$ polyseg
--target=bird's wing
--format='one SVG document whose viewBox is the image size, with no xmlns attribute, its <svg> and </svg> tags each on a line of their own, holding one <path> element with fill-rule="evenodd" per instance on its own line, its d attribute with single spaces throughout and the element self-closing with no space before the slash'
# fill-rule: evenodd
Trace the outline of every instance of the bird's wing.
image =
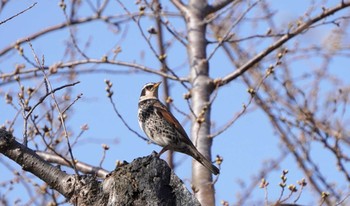
<svg viewBox="0 0 350 206">
<path fill-rule="evenodd" d="M 178 121 L 166 107 L 161 102 L 157 102 L 153 105 L 156 111 L 157 115 L 158 115 L 164 118 L 169 124 L 173 125 L 180 134 L 184 137 L 186 137 L 183 139 L 187 139 L 185 141 L 189 140 L 190 141 L 188 136 L 181 124 Z"/>
</svg>

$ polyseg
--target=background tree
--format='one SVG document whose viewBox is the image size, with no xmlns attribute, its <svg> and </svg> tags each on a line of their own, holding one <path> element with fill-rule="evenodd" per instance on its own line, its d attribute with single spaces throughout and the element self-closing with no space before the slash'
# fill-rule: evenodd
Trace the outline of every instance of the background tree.
<svg viewBox="0 0 350 206">
<path fill-rule="evenodd" d="M 107 159 L 111 171 L 113 163 L 110 159 L 132 159 L 143 154 L 137 153 L 138 148 L 145 148 L 145 155 L 151 153 L 145 142 L 130 137 L 144 137 L 138 133 L 136 113 L 138 96 L 142 85 L 149 81 L 163 80 L 163 98 L 176 116 L 181 117 L 192 140 L 202 154 L 220 164 L 224 158 L 220 178 L 214 177 L 196 161 L 192 161 L 192 178 L 188 182 L 199 201 L 204 205 L 213 205 L 227 198 L 234 205 L 256 203 L 293 202 L 327 204 L 345 204 L 349 193 L 347 186 L 350 180 L 348 171 L 349 131 L 346 127 L 349 117 L 349 71 L 345 68 L 348 64 L 349 46 L 347 38 L 350 1 L 277 2 L 258 1 L 202 1 L 198 0 L 162 2 L 156 1 L 61 1 L 58 6 L 44 1 L 34 4 L 2 1 L 0 31 L 4 36 L 0 44 L 1 72 L 1 116 L 4 127 L 19 137 L 23 145 L 38 151 L 50 161 L 56 163 L 53 157 L 62 157 L 68 168 L 63 169 L 78 174 L 77 161 L 89 161 L 87 151 L 93 151 L 91 155 L 101 157 L 88 164 L 103 167 Z M 2 176 L 2 187 L 1 198 L 7 201 L 20 184 L 11 185 L 19 181 L 30 197 L 28 203 L 51 202 L 59 203 L 57 193 L 45 187 L 43 183 L 2 157 L 0 162 L 6 169 L 6 175 Z M 170 166 L 180 173 L 182 159 L 174 161 L 170 153 L 168 160 Z M 105 94 L 102 88 L 107 85 L 106 90 L 110 104 L 101 95 Z M 226 185 L 240 177 L 239 184 Z M 102 144 L 102 152 L 94 143 Z M 189 173 L 183 172 L 183 178 L 188 177 Z M 43 193 L 36 193 L 35 188 L 39 188 Z M 120 143 L 115 145 L 113 139 L 117 139 Z M 106 153 L 111 146 L 113 153 Z M 290 174 L 293 181 L 286 181 Z M 215 202 L 215 193 L 220 197 Z M 282 171 L 281 179 L 276 178 Z M 266 192 L 257 190 L 258 186 Z"/>
</svg>

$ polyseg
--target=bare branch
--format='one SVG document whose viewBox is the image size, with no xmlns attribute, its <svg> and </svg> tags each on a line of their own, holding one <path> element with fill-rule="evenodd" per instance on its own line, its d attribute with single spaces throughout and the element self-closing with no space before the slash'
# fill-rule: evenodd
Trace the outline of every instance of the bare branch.
<svg viewBox="0 0 350 206">
<path fill-rule="evenodd" d="M 236 21 L 232 23 L 232 24 L 227 30 L 224 34 L 220 41 L 219 42 L 213 50 L 208 56 L 207 59 L 208 61 L 212 58 L 215 53 L 223 43 L 227 40 L 232 29 L 245 17 L 248 12 L 258 4 L 261 0 L 257 0 L 257 1 L 250 5 L 249 6 L 236 20 Z"/>
<path fill-rule="evenodd" d="M 10 20 L 20 15 L 34 7 L 37 3 L 36 1 L 35 3 L 34 3 L 30 6 L 24 10 L 6 19 L 0 22 L 0 25 L 5 23 Z"/>
<path fill-rule="evenodd" d="M 100 16 L 101 14 L 107 6 L 109 2 L 109 0 L 104 0 L 103 2 L 99 7 L 96 13 Z"/>
<path fill-rule="evenodd" d="M 64 85 L 60 87 L 56 88 L 51 91 L 50 91 L 40 98 L 39 100 L 31 109 L 26 115 L 25 119 L 28 119 L 29 115 L 30 116 L 37 106 L 39 106 L 46 98 L 47 97 L 53 93 L 55 93 L 55 92 L 67 87 L 70 87 L 80 83 L 79 81 L 77 82 L 76 82 L 69 84 Z"/>
<path fill-rule="evenodd" d="M 312 24 L 313 24 L 327 17 L 332 15 L 336 12 L 350 6 L 350 2 L 344 2 L 330 9 L 325 9 L 322 13 L 315 17 L 302 24 L 295 29 L 286 34 L 276 41 L 269 47 L 251 59 L 232 73 L 222 78 L 222 83 L 220 86 L 224 85 L 230 82 L 238 77 L 249 69 L 251 68 L 262 59 L 277 49 L 286 42 L 296 36 L 308 30 Z"/>
<path fill-rule="evenodd" d="M 67 23 L 65 22 L 58 24 L 44 29 L 38 32 L 23 38 L 19 39 L 14 43 L 4 48 L 0 51 L 0 56 L 1 56 L 7 53 L 11 50 L 15 48 L 15 46 L 31 40 L 33 40 L 45 34 L 67 27 Z M 88 17 L 75 20 L 71 21 L 71 23 L 70 25 L 87 23 L 95 20 L 99 20 L 99 17 L 93 16 L 89 17 Z"/>
<path fill-rule="evenodd" d="M 188 9 L 187 8 L 185 4 L 180 0 L 171 0 L 172 3 L 176 6 L 178 10 L 184 14 L 186 14 Z"/>
<path fill-rule="evenodd" d="M 70 37 L 74 46 L 80 55 L 81 54 L 85 59 L 89 59 L 85 53 L 81 50 L 77 44 L 77 43 L 73 30 L 71 26 L 71 18 L 69 18 L 67 13 L 66 10 L 66 6 L 61 6 L 65 17 L 66 19 L 66 23 L 69 30 Z M 73 6 L 72 9 L 74 8 Z"/>
<path fill-rule="evenodd" d="M 86 163 L 81 162 L 77 161 L 76 164 L 76 168 L 80 171 L 86 174 L 94 174 L 101 178 L 105 178 L 106 176 L 109 172 L 106 170 L 100 167 L 93 166 Z M 48 162 L 66 166 L 69 167 L 73 166 L 72 165 L 67 163 L 67 160 L 55 154 L 50 153 L 41 151 L 36 151 L 34 152 L 38 155 L 43 159 Z"/>
<path fill-rule="evenodd" d="M 152 52 L 157 59 L 158 60 L 166 67 L 167 71 L 168 71 L 174 76 L 178 78 L 178 77 L 174 71 L 165 64 L 164 59 L 166 58 L 165 54 L 158 54 L 158 53 L 152 44 L 150 40 L 150 38 L 148 38 L 143 30 L 143 29 L 140 22 L 140 18 L 141 16 L 138 18 L 137 19 L 131 16 L 131 13 L 120 0 L 116 0 L 119 4 L 124 10 L 129 16 L 130 14 L 131 19 L 135 22 L 138 27 L 142 37 L 143 37 Z M 182 82 L 180 82 L 188 91 L 189 89 L 186 84 L 185 84 Z"/>
<path fill-rule="evenodd" d="M 67 106 L 62 112 L 62 114 L 65 114 L 66 112 L 67 111 L 80 99 L 83 94 L 82 93 L 78 95 L 77 96 L 74 101 Z"/>
<path fill-rule="evenodd" d="M 149 142 L 149 140 L 141 135 L 136 131 L 129 126 L 123 117 L 119 112 L 117 109 L 116 105 L 112 97 L 114 93 L 113 92 L 111 89 L 113 84 L 109 80 L 105 80 L 106 85 L 107 85 L 106 89 L 107 93 L 107 95 L 113 107 L 113 109 L 114 111 L 121 120 L 123 123 L 128 129 L 130 131 L 143 140 Z"/>
<path fill-rule="evenodd" d="M 16 47 L 16 45 L 19 45 L 28 41 L 29 40 L 33 40 L 44 35 L 67 27 L 67 22 L 64 22 L 48 27 L 40 31 L 30 35 L 17 40 L 17 41 L 4 48 L 0 51 L 0 56 L 1 56 L 7 53 Z M 116 25 L 119 23 L 126 21 L 125 18 L 130 19 L 130 15 L 121 14 L 123 15 L 108 16 L 92 15 L 87 17 L 83 17 L 78 19 L 71 20 L 69 25 L 71 26 L 73 25 L 89 23 L 95 21 L 104 21 L 110 24 Z M 111 20 L 117 18 L 122 18 L 120 21 L 111 23 Z M 131 17 L 135 17 L 141 15 L 138 13 L 133 13 L 132 12 Z M 172 13 L 171 13 L 167 15 L 177 15 Z M 149 15 L 153 15 L 145 13 L 145 16 Z"/>
<path fill-rule="evenodd" d="M 188 78 L 182 78 L 165 73 L 156 69 L 153 69 L 146 66 L 134 63 L 104 59 L 87 59 L 82 60 L 78 60 L 64 63 L 59 62 L 49 67 L 43 67 L 44 70 L 48 70 L 52 69 L 53 72 L 57 72 L 57 69 L 60 68 L 72 67 L 80 65 L 95 63 L 96 64 L 107 64 L 123 66 L 132 68 L 140 70 L 149 73 L 156 74 L 163 77 L 174 80 L 182 82 L 188 82 Z M 12 77 L 17 74 L 23 74 L 34 73 L 41 70 L 39 69 L 41 68 L 31 68 L 31 69 L 16 71 L 9 73 L 5 74 L 1 74 L 1 78 L 7 78 Z M 0 82 L 1 86 L 7 82 Z"/>
<path fill-rule="evenodd" d="M 242 110 L 240 111 L 228 122 L 219 130 L 215 133 L 208 136 L 209 138 L 213 138 L 219 135 L 225 131 L 233 125 L 240 117 L 246 113 L 248 107 L 250 106 L 254 99 L 255 95 L 263 85 L 264 81 L 273 73 L 274 68 L 278 66 L 280 63 L 280 59 L 278 59 L 272 67 L 272 64 L 265 74 L 259 81 L 257 85 L 253 88 L 248 88 L 248 90 L 247 92 L 251 94 L 249 99 L 248 102 L 249 103 L 243 104 Z M 225 46 L 224 49 L 227 55 L 230 56 L 230 54 L 227 48 Z M 220 85 L 220 80 L 218 83 L 217 81 L 217 86 Z M 232 56 L 229 58 L 232 59 Z"/>
<path fill-rule="evenodd" d="M 350 193 L 348 193 L 343 199 L 335 204 L 335 206 L 342 205 L 344 203 L 345 203 L 346 200 L 350 197 Z"/>
</svg>

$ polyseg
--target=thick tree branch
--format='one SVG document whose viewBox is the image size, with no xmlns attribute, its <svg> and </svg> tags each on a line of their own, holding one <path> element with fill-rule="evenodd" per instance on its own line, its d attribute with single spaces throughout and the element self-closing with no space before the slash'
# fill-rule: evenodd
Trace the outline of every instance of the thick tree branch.
<svg viewBox="0 0 350 206">
<path fill-rule="evenodd" d="M 324 9 L 322 13 L 319 15 L 313 18 L 302 24 L 295 29 L 284 35 L 278 40 L 269 47 L 254 57 L 236 70 L 223 78 L 220 84 L 220 86 L 224 85 L 230 82 L 238 77 L 254 66 L 257 63 L 272 52 L 279 48 L 286 42 L 288 41 L 297 35 L 301 34 L 309 29 L 311 25 L 327 17 L 332 15 L 337 12 L 345 8 L 350 6 L 350 1 L 348 2 L 343 2 L 336 6 L 330 9 Z"/>
<path fill-rule="evenodd" d="M 18 164 L 22 166 L 23 170 L 30 172 L 41 179 L 45 182 L 51 187 L 59 192 L 66 197 L 69 197 L 73 190 L 72 184 L 74 183 L 72 176 L 69 175 L 55 167 L 51 165 L 40 157 L 32 150 L 28 148 L 16 141 L 12 134 L 8 132 L 3 128 L 0 131 L 0 152 Z"/>
<path fill-rule="evenodd" d="M 187 8 L 185 4 L 180 0 L 171 0 L 172 3 L 176 6 L 178 10 L 184 14 L 186 14 L 188 9 Z"/>
<path fill-rule="evenodd" d="M 220 10 L 221 9 L 225 7 L 231 3 L 232 3 L 236 0 L 218 0 L 214 2 L 213 3 L 213 4 L 208 6 L 207 10 L 207 14 L 213 13 Z"/>
</svg>

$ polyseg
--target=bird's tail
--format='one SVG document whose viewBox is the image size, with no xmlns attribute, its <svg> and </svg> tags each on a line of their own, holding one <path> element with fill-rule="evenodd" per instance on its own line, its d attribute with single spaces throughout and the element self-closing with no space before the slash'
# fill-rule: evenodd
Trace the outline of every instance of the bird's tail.
<svg viewBox="0 0 350 206">
<path fill-rule="evenodd" d="M 215 166 L 205 157 L 197 150 L 196 151 L 193 157 L 200 163 L 205 167 L 211 171 L 214 175 L 216 175 L 220 173 L 220 170 Z"/>
</svg>

